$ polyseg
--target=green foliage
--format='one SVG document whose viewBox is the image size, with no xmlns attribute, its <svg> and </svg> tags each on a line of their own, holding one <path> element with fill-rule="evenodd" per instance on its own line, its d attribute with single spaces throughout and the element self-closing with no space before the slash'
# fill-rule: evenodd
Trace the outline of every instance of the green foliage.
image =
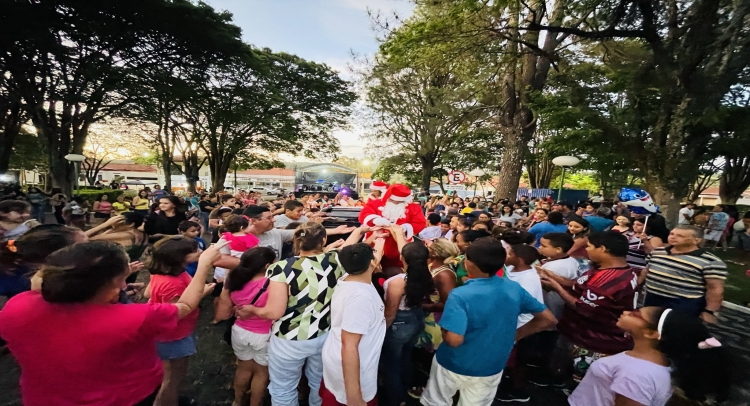
<svg viewBox="0 0 750 406">
<path fill-rule="evenodd" d="M 123 194 L 125 192 L 121 190 L 103 189 L 81 189 L 74 192 L 72 196 L 81 196 L 86 200 L 92 205 L 97 198 L 102 195 L 107 195 L 109 202 L 115 202 L 118 196 Z"/>
</svg>

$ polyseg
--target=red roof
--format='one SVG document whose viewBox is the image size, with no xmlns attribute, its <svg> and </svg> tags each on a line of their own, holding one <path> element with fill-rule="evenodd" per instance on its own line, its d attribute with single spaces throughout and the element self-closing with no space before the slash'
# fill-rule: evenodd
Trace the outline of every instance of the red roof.
<svg viewBox="0 0 750 406">
<path fill-rule="evenodd" d="M 114 163 L 110 163 L 100 169 L 109 171 L 128 172 L 157 172 L 157 168 L 155 166 L 139 164 L 128 164 Z"/>
<path fill-rule="evenodd" d="M 268 170 L 252 170 L 238 171 L 238 174 L 249 175 L 258 175 L 293 176 L 295 175 L 294 170 L 290 169 L 275 168 Z"/>
</svg>

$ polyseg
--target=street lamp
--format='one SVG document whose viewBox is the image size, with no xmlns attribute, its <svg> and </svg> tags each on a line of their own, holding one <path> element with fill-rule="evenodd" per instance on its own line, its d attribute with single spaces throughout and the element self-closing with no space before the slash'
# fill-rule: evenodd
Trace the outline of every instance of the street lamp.
<svg viewBox="0 0 750 406">
<path fill-rule="evenodd" d="M 558 202 L 562 200 L 562 191 L 564 183 L 565 173 L 566 168 L 569 168 L 578 164 L 580 161 L 577 157 L 571 156 L 560 156 L 553 159 L 552 162 L 553 164 L 562 168 L 562 174 L 557 198 Z"/>
<path fill-rule="evenodd" d="M 86 160 L 86 156 L 79 154 L 68 154 L 63 157 L 67 160 L 74 163 L 75 173 L 74 190 L 78 190 L 79 176 L 80 166 L 82 162 Z"/>
<path fill-rule="evenodd" d="M 357 167 L 357 176 L 356 183 L 357 181 L 356 190 L 358 194 L 363 194 L 364 190 L 363 186 L 363 182 L 361 182 L 360 175 L 359 167 Z M 369 160 L 365 159 L 366 160 L 361 161 L 361 163 L 365 168 L 365 170 L 368 170 L 371 162 Z"/>
<path fill-rule="evenodd" d="M 476 169 L 468 173 L 473 176 L 474 176 L 475 180 L 474 196 L 476 196 L 477 186 L 478 182 L 478 178 L 484 175 L 486 173 L 482 170 L 480 169 Z"/>
</svg>

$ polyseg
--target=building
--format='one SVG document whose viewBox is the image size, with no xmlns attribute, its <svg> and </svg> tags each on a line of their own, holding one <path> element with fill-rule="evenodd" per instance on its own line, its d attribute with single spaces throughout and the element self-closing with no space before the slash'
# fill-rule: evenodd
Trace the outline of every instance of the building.
<svg viewBox="0 0 750 406">
<path fill-rule="evenodd" d="M 699 196 L 698 200 L 693 203 L 699 206 L 713 206 L 722 203 L 721 199 L 719 195 L 719 187 L 710 187 L 703 191 Z M 736 205 L 750 205 L 750 188 L 743 193 L 741 198 L 737 201 Z"/>
</svg>

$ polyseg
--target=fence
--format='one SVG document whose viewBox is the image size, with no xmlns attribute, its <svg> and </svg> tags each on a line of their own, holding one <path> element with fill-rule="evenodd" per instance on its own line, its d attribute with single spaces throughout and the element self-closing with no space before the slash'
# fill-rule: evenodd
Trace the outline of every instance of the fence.
<svg viewBox="0 0 750 406">
<path fill-rule="evenodd" d="M 530 198 L 543 198 L 550 194 L 555 201 L 566 201 L 574 205 L 587 200 L 589 196 L 589 190 L 578 190 L 562 189 L 562 198 L 558 198 L 558 189 L 535 189 L 519 188 L 517 194 L 517 199 L 524 195 Z"/>
</svg>

